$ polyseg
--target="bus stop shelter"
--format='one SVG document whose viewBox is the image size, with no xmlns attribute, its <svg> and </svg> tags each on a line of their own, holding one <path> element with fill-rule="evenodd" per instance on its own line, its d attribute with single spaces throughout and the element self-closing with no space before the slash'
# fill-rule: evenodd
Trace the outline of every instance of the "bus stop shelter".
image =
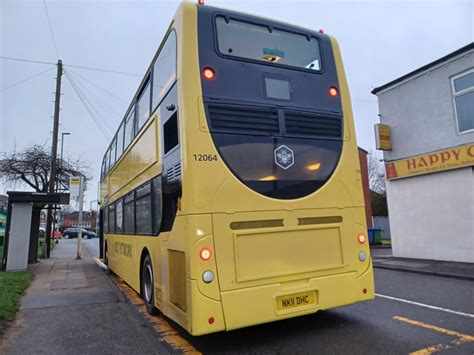
<svg viewBox="0 0 474 355">
<path fill-rule="evenodd" d="M 5 234 L 4 253 L 3 251 L 1 270 L 5 271 L 26 270 L 28 263 L 37 263 L 39 229 L 40 221 L 40 212 L 47 204 L 69 204 L 69 193 L 49 193 L 8 191 L 7 221 Z"/>
</svg>

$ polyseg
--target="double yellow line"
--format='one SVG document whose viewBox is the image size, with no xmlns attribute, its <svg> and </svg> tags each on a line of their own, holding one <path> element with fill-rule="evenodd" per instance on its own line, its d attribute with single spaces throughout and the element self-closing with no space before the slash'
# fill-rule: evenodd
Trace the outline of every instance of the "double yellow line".
<svg viewBox="0 0 474 355">
<path fill-rule="evenodd" d="M 472 342 L 474 341 L 474 336 L 469 335 L 460 333 L 456 331 L 450 330 L 418 321 L 403 317 L 399 316 L 395 316 L 394 319 L 416 326 L 435 331 L 448 335 L 457 337 L 454 340 L 447 344 L 438 344 L 427 347 L 410 353 L 412 355 L 425 355 L 448 349 L 459 346 L 465 343 Z"/>
</svg>

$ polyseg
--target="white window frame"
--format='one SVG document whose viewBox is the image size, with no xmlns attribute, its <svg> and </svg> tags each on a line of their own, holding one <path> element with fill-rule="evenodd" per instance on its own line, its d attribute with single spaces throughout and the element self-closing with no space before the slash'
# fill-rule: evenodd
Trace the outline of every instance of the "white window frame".
<svg viewBox="0 0 474 355">
<path fill-rule="evenodd" d="M 471 68 L 459 74 L 457 74 L 451 78 L 452 97 L 454 113 L 456 123 L 457 133 L 459 135 L 465 134 L 472 133 L 474 132 L 474 128 L 463 131 L 460 131 L 459 125 L 459 121 L 457 113 L 456 100 L 455 102 L 456 97 L 460 96 L 467 93 L 474 91 L 474 87 L 472 87 L 456 92 L 454 82 L 455 80 L 474 72 L 474 68 Z"/>
</svg>

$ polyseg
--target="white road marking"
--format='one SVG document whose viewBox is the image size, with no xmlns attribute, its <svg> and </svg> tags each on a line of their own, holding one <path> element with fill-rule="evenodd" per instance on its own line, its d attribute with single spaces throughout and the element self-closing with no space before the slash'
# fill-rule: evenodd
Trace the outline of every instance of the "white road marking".
<svg viewBox="0 0 474 355">
<path fill-rule="evenodd" d="M 458 315 L 471 318 L 474 318 L 474 314 L 466 313 L 449 309 L 439 307 L 421 303 L 408 300 L 380 294 L 374 294 L 378 297 L 396 301 L 414 305 L 427 308 L 441 311 Z"/>
</svg>

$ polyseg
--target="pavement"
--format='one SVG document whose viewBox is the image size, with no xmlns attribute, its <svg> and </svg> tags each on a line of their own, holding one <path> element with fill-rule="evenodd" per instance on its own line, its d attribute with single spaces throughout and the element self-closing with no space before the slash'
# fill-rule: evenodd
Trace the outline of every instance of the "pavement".
<svg viewBox="0 0 474 355">
<path fill-rule="evenodd" d="M 394 257 L 390 248 L 372 248 L 371 253 L 374 267 L 377 268 L 416 273 L 430 275 L 468 280 L 474 281 L 474 263 L 468 263 L 444 261 L 406 258 Z"/>
<path fill-rule="evenodd" d="M 29 269 L 34 273 L 34 280 L 23 297 L 20 312 L 14 324 L 0 340 L 0 354 L 109 354 L 132 353 L 154 354 L 171 352 L 160 341 L 151 324 L 141 316 L 103 270 L 99 269 L 85 247 L 82 260 L 75 260 L 77 240 L 61 240 L 52 253 L 52 258 L 30 265 Z"/>
</svg>

